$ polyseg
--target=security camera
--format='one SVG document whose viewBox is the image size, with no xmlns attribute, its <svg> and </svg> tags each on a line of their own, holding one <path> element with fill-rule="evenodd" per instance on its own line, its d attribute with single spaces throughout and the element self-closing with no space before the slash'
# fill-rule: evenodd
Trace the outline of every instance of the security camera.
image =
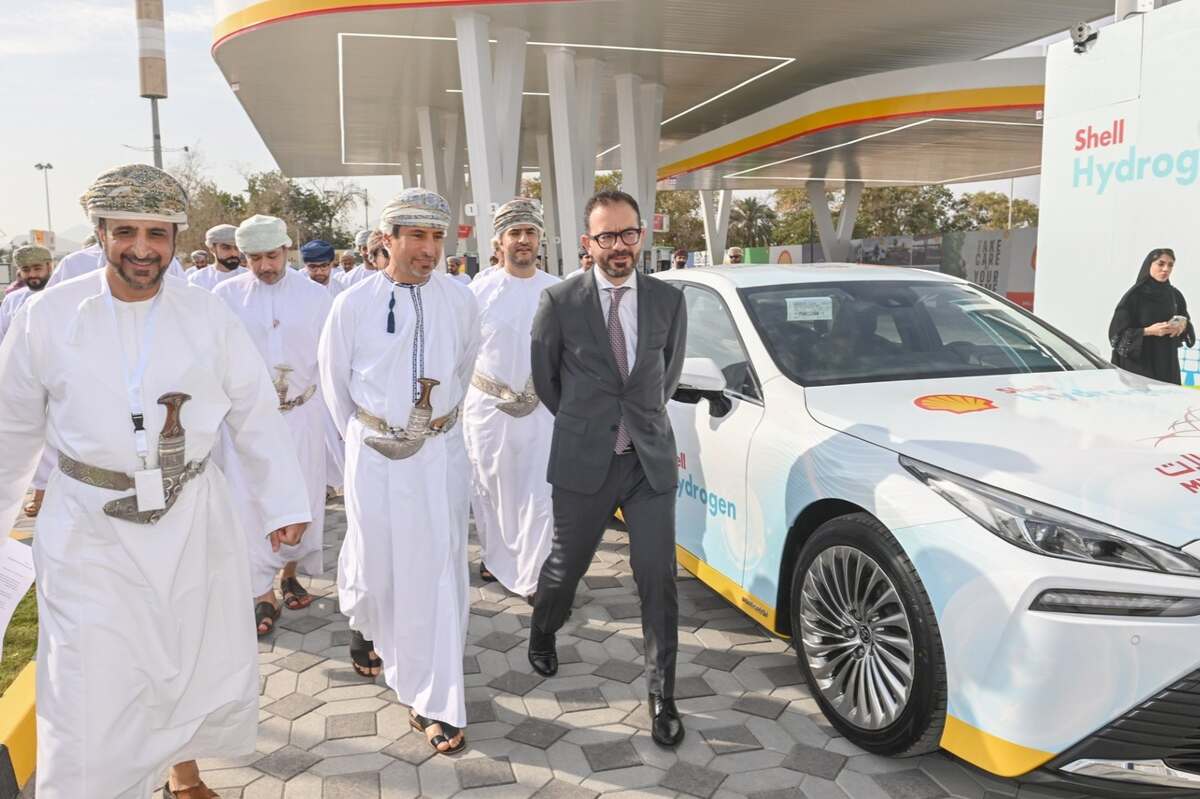
<svg viewBox="0 0 1200 799">
<path fill-rule="evenodd" d="M 1074 43 L 1074 52 L 1079 53 L 1083 53 L 1087 51 L 1087 45 L 1097 39 L 1100 33 L 1087 22 L 1080 22 L 1073 26 L 1070 31 L 1072 39 Z"/>
</svg>

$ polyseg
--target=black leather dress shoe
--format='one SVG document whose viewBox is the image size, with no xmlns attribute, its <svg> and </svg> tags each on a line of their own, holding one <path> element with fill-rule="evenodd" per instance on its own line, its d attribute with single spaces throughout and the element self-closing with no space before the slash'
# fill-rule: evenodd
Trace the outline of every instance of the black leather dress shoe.
<svg viewBox="0 0 1200 799">
<path fill-rule="evenodd" d="M 651 723 L 651 732 L 653 740 L 660 746 L 674 748 L 683 740 L 685 731 L 674 700 L 651 693 L 649 697 L 649 708 Z"/>
<path fill-rule="evenodd" d="M 538 634 L 531 631 L 528 653 L 528 659 L 535 672 L 544 677 L 554 677 L 559 667 L 555 639 L 553 635 Z"/>
</svg>

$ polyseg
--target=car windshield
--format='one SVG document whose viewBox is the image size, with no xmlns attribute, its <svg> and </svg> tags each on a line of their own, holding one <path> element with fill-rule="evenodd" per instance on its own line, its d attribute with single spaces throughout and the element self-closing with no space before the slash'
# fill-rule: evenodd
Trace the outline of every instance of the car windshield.
<svg viewBox="0 0 1200 799">
<path fill-rule="evenodd" d="M 930 378 L 1100 369 L 1099 361 L 1088 356 L 1080 346 L 1020 310 L 968 284 L 908 281 L 850 281 L 838 283 L 780 285 L 741 290 L 744 303 L 778 367 L 793 381 L 808 386 Z"/>
</svg>

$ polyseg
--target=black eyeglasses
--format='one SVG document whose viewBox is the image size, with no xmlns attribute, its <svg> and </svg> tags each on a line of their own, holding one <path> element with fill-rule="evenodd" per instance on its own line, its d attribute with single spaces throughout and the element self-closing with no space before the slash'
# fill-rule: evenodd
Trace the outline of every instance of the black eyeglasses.
<svg viewBox="0 0 1200 799">
<path fill-rule="evenodd" d="M 632 246 L 638 243 L 642 235 L 642 229 L 636 228 L 628 228 L 618 232 L 611 232 L 607 231 L 592 235 L 588 234 L 589 238 L 596 242 L 602 249 L 609 249 L 614 246 L 618 238 L 627 246 Z"/>
</svg>

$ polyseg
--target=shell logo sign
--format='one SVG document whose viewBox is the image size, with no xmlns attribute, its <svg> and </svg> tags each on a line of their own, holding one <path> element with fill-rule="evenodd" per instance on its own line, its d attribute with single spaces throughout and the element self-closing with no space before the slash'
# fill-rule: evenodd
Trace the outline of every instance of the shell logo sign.
<svg viewBox="0 0 1200 799">
<path fill-rule="evenodd" d="M 956 414 L 964 414 L 997 409 L 996 404 L 990 400 L 985 398 L 971 395 L 955 394 L 937 394 L 923 396 L 914 400 L 914 405 L 924 410 L 931 411 L 944 411 Z"/>
</svg>

